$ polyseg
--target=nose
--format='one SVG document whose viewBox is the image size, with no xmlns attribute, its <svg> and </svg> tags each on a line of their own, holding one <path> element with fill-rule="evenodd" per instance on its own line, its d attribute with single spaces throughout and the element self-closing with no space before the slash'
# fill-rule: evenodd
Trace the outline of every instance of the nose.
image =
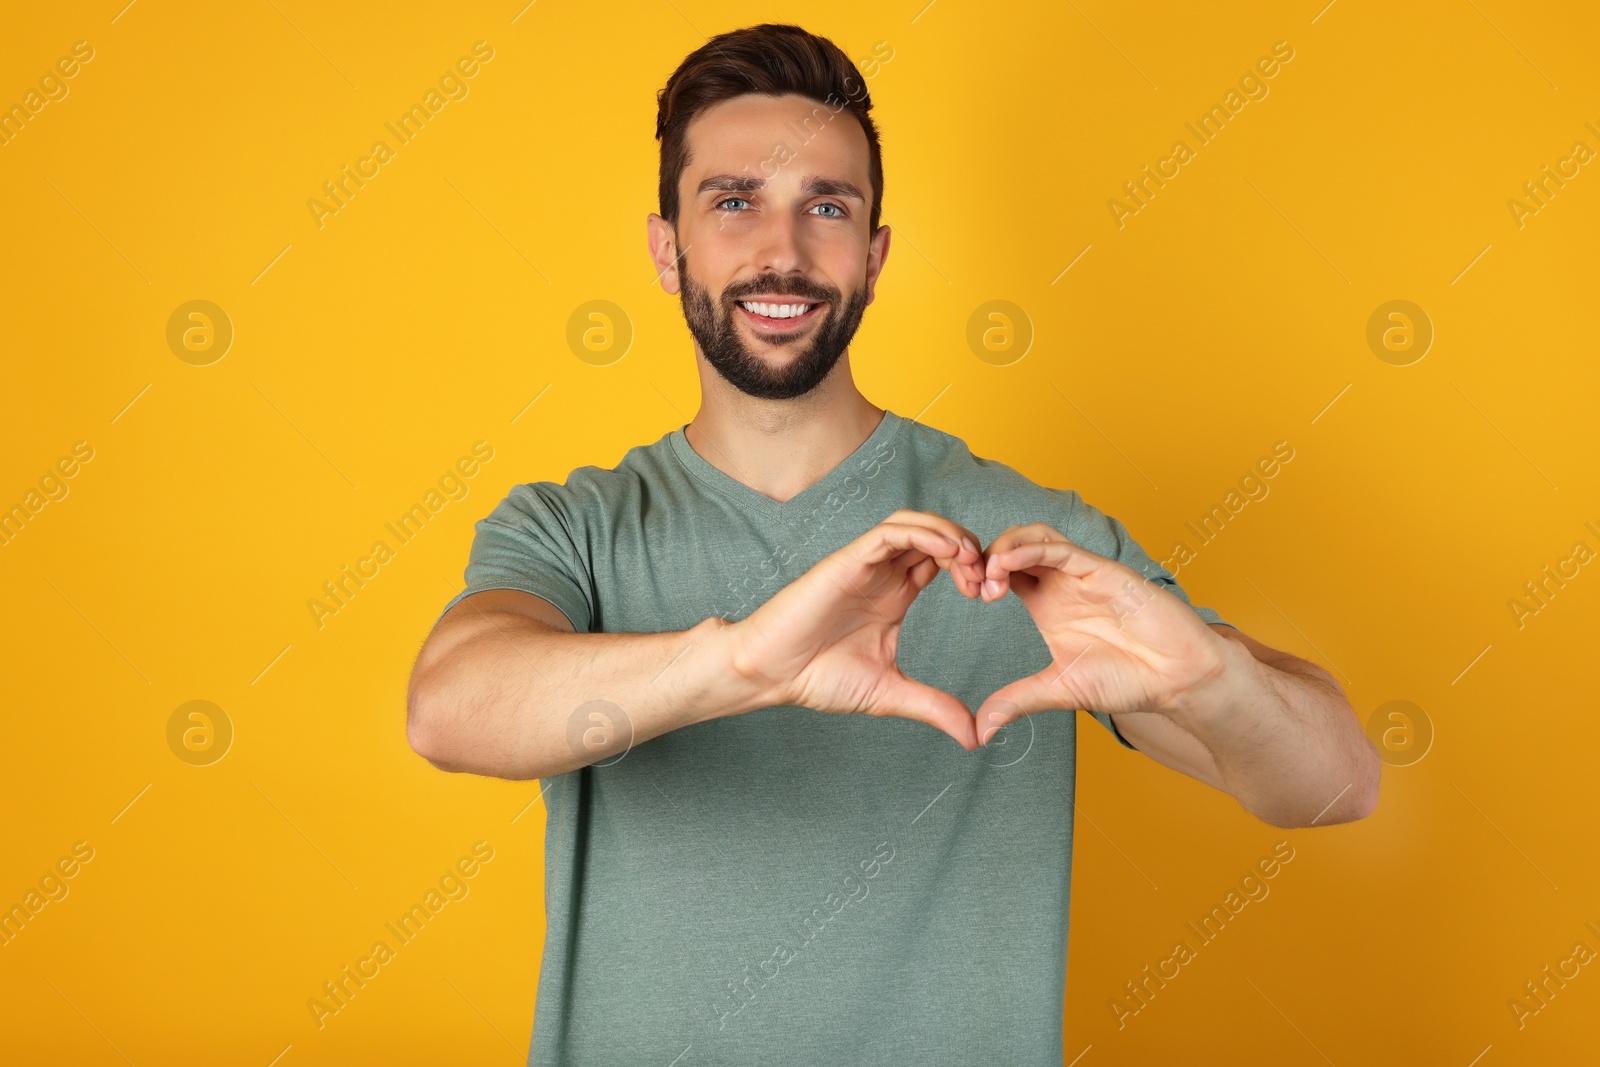
<svg viewBox="0 0 1600 1067">
<path fill-rule="evenodd" d="M 806 274 L 810 264 L 800 220 L 787 212 L 774 212 L 763 219 L 755 235 L 752 253 L 754 260 L 753 265 L 757 274 L 768 273 L 784 274 L 793 273 Z"/>
</svg>

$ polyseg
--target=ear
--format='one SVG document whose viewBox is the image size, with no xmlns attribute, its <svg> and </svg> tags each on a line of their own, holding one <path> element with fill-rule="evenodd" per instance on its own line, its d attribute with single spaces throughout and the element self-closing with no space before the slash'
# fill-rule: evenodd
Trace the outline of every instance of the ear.
<svg viewBox="0 0 1600 1067">
<path fill-rule="evenodd" d="M 651 211 L 647 216 L 647 245 L 655 271 L 663 291 L 669 295 L 676 295 L 680 289 L 678 266 L 681 256 L 677 246 L 677 236 L 674 226 L 658 214 Z"/>
<path fill-rule="evenodd" d="M 885 264 L 889 250 L 891 230 L 887 225 L 881 225 L 869 242 L 866 276 L 866 304 L 870 305 L 875 297 L 875 283 Z"/>
</svg>

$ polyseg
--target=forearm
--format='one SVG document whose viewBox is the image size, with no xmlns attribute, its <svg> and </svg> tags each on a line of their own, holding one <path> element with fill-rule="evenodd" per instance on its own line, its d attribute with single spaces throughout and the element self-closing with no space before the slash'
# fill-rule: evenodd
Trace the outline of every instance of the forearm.
<svg viewBox="0 0 1600 1067">
<path fill-rule="evenodd" d="M 728 637 L 732 623 L 714 616 L 685 631 L 648 634 L 574 633 L 553 629 L 523 615 L 490 611 L 460 625 L 471 629 L 415 678 L 409 700 L 408 731 L 414 748 L 441 769 L 519 780 L 548 777 L 607 759 L 632 746 L 688 725 L 765 706 L 762 696 L 734 670 Z"/>
<path fill-rule="evenodd" d="M 1289 828 L 1338 823 L 1364 818 L 1376 805 L 1381 762 L 1336 682 L 1323 671 L 1287 665 L 1282 668 L 1259 661 L 1242 643 L 1225 638 L 1227 666 L 1215 683 L 1194 694 L 1168 716 L 1195 736 L 1211 752 L 1225 787 L 1250 813 L 1272 825 Z"/>
</svg>

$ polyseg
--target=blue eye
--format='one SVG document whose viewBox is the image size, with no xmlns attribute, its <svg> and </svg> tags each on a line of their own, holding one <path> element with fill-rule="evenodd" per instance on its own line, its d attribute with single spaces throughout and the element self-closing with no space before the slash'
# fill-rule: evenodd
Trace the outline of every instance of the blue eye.
<svg viewBox="0 0 1600 1067">
<path fill-rule="evenodd" d="M 744 209 L 731 209 L 725 206 L 731 203 L 750 204 L 747 199 L 739 197 L 727 197 L 715 203 L 713 207 L 722 210 L 726 213 L 742 213 Z M 843 218 L 848 217 L 848 213 L 841 205 L 830 202 L 823 202 L 814 207 L 832 209 L 832 213 L 822 216 L 829 218 Z"/>
</svg>

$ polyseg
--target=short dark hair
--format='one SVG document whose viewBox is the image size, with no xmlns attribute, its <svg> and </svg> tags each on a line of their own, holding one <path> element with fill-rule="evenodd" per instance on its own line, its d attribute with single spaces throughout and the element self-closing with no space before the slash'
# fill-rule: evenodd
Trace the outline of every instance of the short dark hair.
<svg viewBox="0 0 1600 1067">
<path fill-rule="evenodd" d="M 767 23 L 718 34 L 685 58 L 659 92 L 656 136 L 660 143 L 659 199 L 661 216 L 676 228 L 680 209 L 678 182 L 690 159 L 686 131 L 696 114 L 718 103 L 745 94 L 776 96 L 793 93 L 810 98 L 836 112 L 846 108 L 858 120 L 868 139 L 871 194 L 869 233 L 877 231 L 882 207 L 883 173 L 879 132 L 871 116 L 871 99 L 858 68 L 838 46 L 795 25 Z"/>
</svg>

